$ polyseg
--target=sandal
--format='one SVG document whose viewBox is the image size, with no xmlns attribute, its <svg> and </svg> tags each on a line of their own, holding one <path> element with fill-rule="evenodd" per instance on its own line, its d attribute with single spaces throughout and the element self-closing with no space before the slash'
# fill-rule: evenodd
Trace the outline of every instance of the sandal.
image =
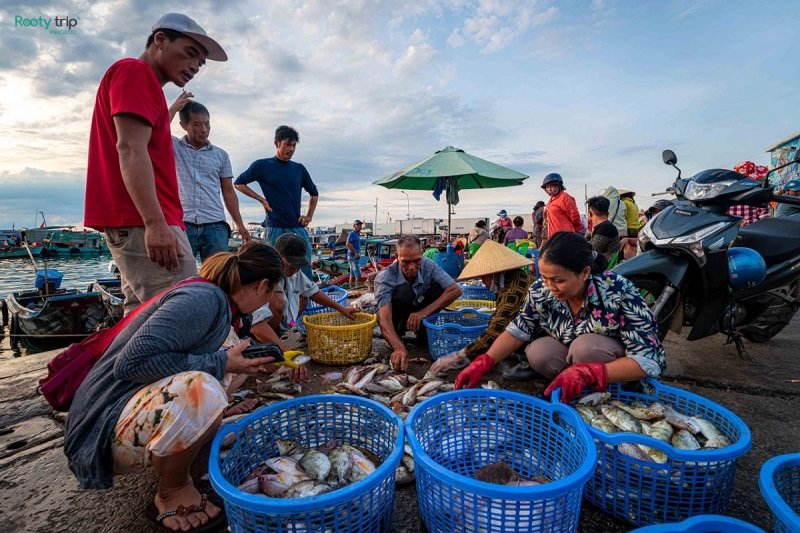
<svg viewBox="0 0 800 533">
<path fill-rule="evenodd" d="M 201 501 L 200 505 L 188 505 L 190 506 L 179 505 L 177 508 L 168 510 L 162 513 L 158 512 L 155 502 L 151 501 L 145 511 L 146 518 L 153 523 L 159 525 L 165 531 L 177 531 L 163 525 L 163 520 L 172 516 L 185 516 L 192 513 L 205 512 L 205 510 L 208 498 L 206 493 L 201 493 Z M 220 514 L 215 517 L 211 518 L 205 523 L 195 528 L 188 530 L 193 533 L 210 532 L 223 530 L 227 522 L 224 510 L 222 508 Z"/>
</svg>

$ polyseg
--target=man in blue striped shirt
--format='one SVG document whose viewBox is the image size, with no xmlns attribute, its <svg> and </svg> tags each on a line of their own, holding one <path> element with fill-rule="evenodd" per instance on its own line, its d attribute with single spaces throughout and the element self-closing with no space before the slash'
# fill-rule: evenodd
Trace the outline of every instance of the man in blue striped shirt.
<svg viewBox="0 0 800 533">
<path fill-rule="evenodd" d="M 171 121 L 176 113 L 180 113 L 180 125 L 187 132 L 183 138 L 173 137 L 173 141 L 180 195 L 188 237 L 194 257 L 199 253 L 202 261 L 216 253 L 228 250 L 229 227 L 225 220 L 225 214 L 220 196 L 221 190 L 223 202 L 244 241 L 250 240 L 250 236 L 241 218 L 238 199 L 233 184 L 232 168 L 228 154 L 222 149 L 210 143 L 210 115 L 206 107 L 191 99 L 192 93 L 184 91 L 169 108 Z"/>
</svg>

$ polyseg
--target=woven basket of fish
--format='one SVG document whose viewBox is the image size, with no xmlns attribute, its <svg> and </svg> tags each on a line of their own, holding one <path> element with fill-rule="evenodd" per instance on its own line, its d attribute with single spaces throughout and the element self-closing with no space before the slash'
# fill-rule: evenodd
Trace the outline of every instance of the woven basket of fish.
<svg viewBox="0 0 800 533">
<path fill-rule="evenodd" d="M 447 306 L 447 310 L 458 310 L 464 308 L 470 308 L 478 310 L 480 312 L 489 313 L 493 313 L 496 306 L 496 300 L 478 300 L 458 299 Z"/>
<path fill-rule="evenodd" d="M 462 294 L 459 299 L 472 300 L 496 300 L 496 293 L 488 288 L 483 284 L 476 285 L 468 283 L 460 283 Z"/>
<path fill-rule="evenodd" d="M 373 338 L 372 334 L 376 321 L 376 315 L 367 313 L 355 313 L 355 319 L 351 320 L 337 312 L 327 312 L 313 315 L 307 315 L 302 318 L 307 331 L 307 350 L 310 357 L 318 363 L 334 365 L 345 365 L 362 362 L 369 357 L 371 351 Z"/>
<path fill-rule="evenodd" d="M 800 453 L 781 455 L 773 458 L 764 463 L 760 471 L 759 484 L 763 496 L 770 508 L 773 516 L 775 533 L 800 532 Z"/>
<path fill-rule="evenodd" d="M 681 521 L 695 515 L 724 513 L 730 497 L 737 460 L 750 449 L 751 436 L 748 426 L 730 410 L 699 395 L 648 379 L 643 381 L 644 393 L 623 390 L 619 384 L 610 384 L 608 393 L 593 393 L 583 396 L 573 404 L 586 424 L 596 444 L 598 460 L 594 475 L 586 487 L 586 499 L 608 513 L 637 526 Z M 553 402 L 558 401 L 560 391 L 554 391 Z"/>
<path fill-rule="evenodd" d="M 465 308 L 458 311 L 438 313 L 430 316 L 423 320 L 423 325 L 426 326 L 430 359 L 435 360 L 442 356 L 461 349 L 465 347 L 480 336 L 487 327 L 491 318 L 491 314 L 481 313 L 471 308 Z"/>
<path fill-rule="evenodd" d="M 764 533 L 764 529 L 738 519 L 720 515 L 699 515 L 678 523 L 673 523 L 645 526 L 631 531 L 630 533 L 718 533 L 722 532 L 727 533 Z"/>
<path fill-rule="evenodd" d="M 305 326 L 302 319 L 303 316 L 313 315 L 328 312 L 334 311 L 333 309 L 309 300 L 305 310 L 301 313 L 296 322 L 296 326 L 299 333 L 303 335 L 307 334 Z M 335 285 L 319 289 L 334 301 L 344 306 L 347 306 L 348 290 Z"/>
<path fill-rule="evenodd" d="M 390 531 L 395 489 L 395 473 L 404 454 L 404 430 L 402 421 L 388 408 L 369 399 L 342 395 L 315 395 L 285 401 L 259 410 L 233 423 L 223 426 L 213 440 L 209 462 L 209 478 L 214 489 L 223 498 L 230 531 L 259 533 L 381 531 Z"/>
<path fill-rule="evenodd" d="M 470 389 L 439 394 L 416 406 L 406 418 L 406 434 L 414 455 L 419 509 L 427 530 L 432 533 L 473 532 L 573 532 L 578 530 L 583 488 L 595 468 L 596 452 L 591 437 L 576 412 L 562 405 L 549 403 L 528 395 L 500 390 Z"/>
</svg>

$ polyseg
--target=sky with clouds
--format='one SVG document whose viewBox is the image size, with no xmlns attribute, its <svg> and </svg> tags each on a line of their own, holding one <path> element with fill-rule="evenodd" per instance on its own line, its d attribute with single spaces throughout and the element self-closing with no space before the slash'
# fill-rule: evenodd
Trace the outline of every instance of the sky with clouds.
<svg viewBox="0 0 800 533">
<path fill-rule="evenodd" d="M 44 211 L 48 224 L 82 222 L 88 135 L 96 88 L 105 70 L 118 58 L 139 56 L 155 19 L 169 11 L 182 11 L 194 18 L 227 49 L 228 63 L 209 62 L 186 88 L 211 110 L 213 142 L 229 152 L 236 176 L 256 159 L 273 155 L 272 135 L 277 124 L 296 126 L 302 138 L 294 159 L 305 164 L 321 191 L 314 225 L 374 219 L 377 197 L 379 222 L 406 218 L 406 195 L 370 183 L 450 145 L 532 176 L 521 187 L 463 192 L 454 217 L 491 216 L 500 208 L 524 214 L 545 195 L 539 186 L 545 173 L 559 171 L 579 202 L 608 184 L 637 191 L 640 207 L 650 206 L 649 194 L 670 185 L 675 173 L 661 163 L 661 149 L 674 148 L 684 172 L 731 166 L 744 159 L 767 165 L 766 147 L 800 129 L 795 94 L 798 87 L 796 2 L 720 0 L 632 1 L 598 0 L 417 0 L 413 2 L 346 0 L 195 1 L 188 4 L 165 1 L 9 1 L 0 4 L 0 226 L 32 227 L 37 211 Z M 446 207 L 425 191 L 409 191 L 411 215 L 446 217 Z M 52 34 L 56 16 L 76 19 L 73 35 Z M 264 217 L 257 203 L 240 196 L 245 221 Z M 19 22 L 39 18 L 52 20 L 49 30 Z M 181 90 L 169 83 L 163 90 L 171 103 Z M 182 133 L 176 119 L 172 133 Z"/>
</svg>

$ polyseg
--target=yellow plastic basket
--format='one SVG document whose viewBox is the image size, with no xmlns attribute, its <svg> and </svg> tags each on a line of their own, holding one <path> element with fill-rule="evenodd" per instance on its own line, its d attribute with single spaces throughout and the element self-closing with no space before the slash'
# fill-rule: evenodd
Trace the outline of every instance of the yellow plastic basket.
<svg viewBox="0 0 800 533">
<path fill-rule="evenodd" d="M 332 365 L 346 365 L 360 362 L 368 358 L 371 352 L 373 328 L 376 324 L 376 315 L 367 313 L 356 313 L 353 322 L 339 312 L 330 312 L 303 316 L 303 322 L 307 331 L 308 354 L 315 362 Z"/>
<path fill-rule="evenodd" d="M 447 309 L 452 310 L 458 310 L 464 308 L 471 308 L 476 309 L 487 308 L 496 309 L 496 301 L 488 300 L 478 300 L 460 299 L 456 300 L 447 306 Z"/>
</svg>

